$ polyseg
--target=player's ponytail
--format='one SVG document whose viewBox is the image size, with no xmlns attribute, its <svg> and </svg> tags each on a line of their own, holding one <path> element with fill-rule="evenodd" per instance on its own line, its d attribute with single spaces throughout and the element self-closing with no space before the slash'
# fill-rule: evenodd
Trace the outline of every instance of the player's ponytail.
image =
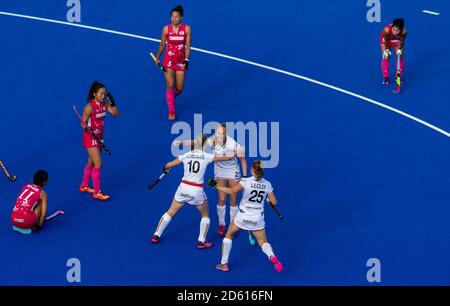
<svg viewBox="0 0 450 306">
<path fill-rule="evenodd" d="M 195 140 L 191 142 L 191 150 L 197 149 L 202 150 L 203 150 L 205 143 L 206 145 L 207 140 L 207 136 L 204 134 L 200 134 Z"/>
<path fill-rule="evenodd" d="M 264 169 L 261 161 L 259 160 L 255 160 L 252 164 L 252 168 L 254 171 L 256 178 L 257 182 L 258 181 L 264 176 Z"/>
<path fill-rule="evenodd" d="M 94 96 L 97 91 L 102 88 L 106 88 L 105 85 L 95 80 L 92 84 L 89 91 L 87 97 L 88 102 L 96 97 Z"/>
<path fill-rule="evenodd" d="M 172 16 L 173 12 L 178 12 L 182 18 L 183 16 L 184 10 L 182 6 L 181 5 L 177 5 L 176 7 L 171 10 L 171 14 Z"/>
</svg>

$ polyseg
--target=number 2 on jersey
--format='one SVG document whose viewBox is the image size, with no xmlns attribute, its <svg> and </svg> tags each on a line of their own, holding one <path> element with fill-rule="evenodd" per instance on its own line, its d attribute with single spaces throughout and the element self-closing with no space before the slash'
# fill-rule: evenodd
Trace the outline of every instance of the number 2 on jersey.
<svg viewBox="0 0 450 306">
<path fill-rule="evenodd" d="M 256 202 L 260 204 L 261 204 L 264 198 L 265 192 L 266 191 L 259 191 L 259 192 L 256 190 L 252 190 L 251 195 L 252 195 L 249 199 L 250 202 Z M 257 196 L 257 200 L 256 198 Z"/>
</svg>

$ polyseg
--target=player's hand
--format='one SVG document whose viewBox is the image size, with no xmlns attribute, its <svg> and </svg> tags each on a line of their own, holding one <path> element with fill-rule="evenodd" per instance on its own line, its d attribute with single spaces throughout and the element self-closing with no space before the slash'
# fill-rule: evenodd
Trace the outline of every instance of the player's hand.
<svg viewBox="0 0 450 306">
<path fill-rule="evenodd" d="M 173 143 L 174 146 L 178 146 L 182 144 L 183 142 L 180 140 L 175 140 Z"/>
<path fill-rule="evenodd" d="M 169 174 L 170 168 L 171 167 L 168 167 L 167 163 L 166 165 L 163 169 L 163 173 L 167 174 L 168 172 Z"/>
<path fill-rule="evenodd" d="M 389 49 L 385 49 L 385 51 L 383 53 L 383 59 L 389 59 L 391 55 L 391 51 Z"/>
<path fill-rule="evenodd" d="M 218 184 L 214 179 L 210 178 L 208 180 L 208 184 L 212 187 L 216 189 L 218 189 Z"/>
<path fill-rule="evenodd" d="M 184 69 L 187 70 L 188 70 L 189 65 L 189 61 L 190 60 L 186 59 L 183 61 Z"/>
<path fill-rule="evenodd" d="M 398 55 L 396 56 L 401 56 L 402 54 L 402 49 L 398 49 L 396 53 Z"/>
<path fill-rule="evenodd" d="M 115 100 L 111 93 L 109 92 L 108 92 L 104 100 L 104 102 L 108 104 L 112 107 L 116 106 Z"/>
</svg>

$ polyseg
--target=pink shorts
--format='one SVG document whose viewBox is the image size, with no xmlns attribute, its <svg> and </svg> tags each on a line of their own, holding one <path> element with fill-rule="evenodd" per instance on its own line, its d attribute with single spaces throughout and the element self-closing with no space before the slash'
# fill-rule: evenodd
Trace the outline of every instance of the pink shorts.
<svg viewBox="0 0 450 306">
<path fill-rule="evenodd" d="M 30 213 L 20 212 L 22 211 L 17 211 L 12 213 L 11 218 L 13 226 L 15 226 L 21 229 L 32 229 L 38 223 L 38 219 L 36 213 L 34 212 Z"/>
<path fill-rule="evenodd" d="M 185 71 L 185 68 L 183 63 L 185 59 L 185 56 L 173 56 L 171 57 L 166 54 L 165 54 L 162 66 L 166 69 L 178 71 Z"/>
<path fill-rule="evenodd" d="M 90 135 L 85 132 L 86 133 L 83 133 L 82 139 L 83 147 L 87 149 L 88 148 L 100 148 L 101 146 L 98 142 L 97 140 L 96 140 Z"/>
</svg>

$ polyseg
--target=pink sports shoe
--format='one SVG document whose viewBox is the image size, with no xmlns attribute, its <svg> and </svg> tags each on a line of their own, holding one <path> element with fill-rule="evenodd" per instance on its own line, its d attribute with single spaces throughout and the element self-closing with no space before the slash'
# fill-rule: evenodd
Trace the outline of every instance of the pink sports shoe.
<svg viewBox="0 0 450 306">
<path fill-rule="evenodd" d="M 228 272 L 229 271 L 229 267 L 227 263 L 223 264 L 217 264 L 216 267 L 217 270 L 220 270 L 224 272 Z"/>
<path fill-rule="evenodd" d="M 283 266 L 282 266 L 281 262 L 279 262 L 276 256 L 272 256 L 271 255 L 270 260 L 274 265 L 274 269 L 275 268 L 277 272 L 281 272 L 283 270 Z"/>
<path fill-rule="evenodd" d="M 221 237 L 225 237 L 226 231 L 226 227 L 223 225 L 219 225 L 218 231 L 218 235 Z"/>
<path fill-rule="evenodd" d="M 197 248 L 199 249 L 203 249 L 210 248 L 212 247 L 212 243 L 207 241 L 203 242 L 199 241 L 198 242 Z"/>
<path fill-rule="evenodd" d="M 153 235 L 152 237 L 152 241 L 151 239 L 152 243 L 154 243 L 155 244 L 160 242 L 160 237 L 156 235 Z"/>
</svg>

